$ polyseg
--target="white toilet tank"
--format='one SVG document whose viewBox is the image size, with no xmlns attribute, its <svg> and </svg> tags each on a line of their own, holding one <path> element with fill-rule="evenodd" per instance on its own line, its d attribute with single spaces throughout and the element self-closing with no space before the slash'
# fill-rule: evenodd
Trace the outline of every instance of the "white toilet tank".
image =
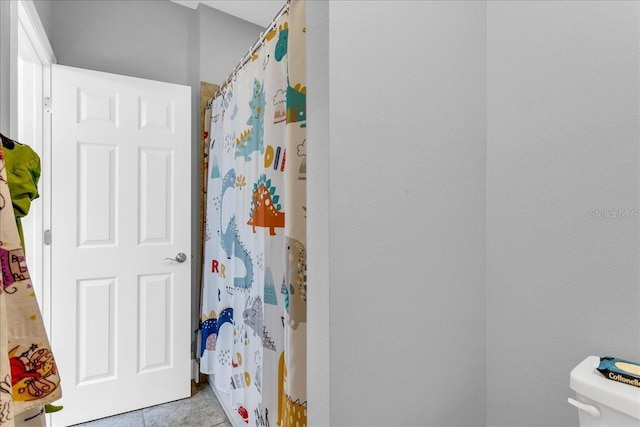
<svg viewBox="0 0 640 427">
<path fill-rule="evenodd" d="M 620 426 L 635 427 L 640 427 L 640 388 L 630 385 L 617 382 L 606 378 L 596 369 L 599 365 L 601 359 L 597 356 L 589 356 L 570 372 L 570 388 L 576 392 L 576 399 L 569 398 L 569 403 L 578 408 L 580 427 L 616 427 Z"/>
</svg>

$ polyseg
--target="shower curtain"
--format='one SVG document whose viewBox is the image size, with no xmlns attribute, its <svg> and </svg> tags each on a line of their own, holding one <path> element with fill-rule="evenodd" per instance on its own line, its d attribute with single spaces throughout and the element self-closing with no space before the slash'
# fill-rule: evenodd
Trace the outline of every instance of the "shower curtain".
<svg viewBox="0 0 640 427">
<path fill-rule="evenodd" d="M 306 426 L 306 128 L 306 91 L 304 1 L 293 0 L 288 9 L 264 36 L 262 44 L 213 101 L 208 175 L 201 329 L 201 372 L 214 375 L 215 387 L 229 397 L 228 406 L 250 425 Z"/>
</svg>

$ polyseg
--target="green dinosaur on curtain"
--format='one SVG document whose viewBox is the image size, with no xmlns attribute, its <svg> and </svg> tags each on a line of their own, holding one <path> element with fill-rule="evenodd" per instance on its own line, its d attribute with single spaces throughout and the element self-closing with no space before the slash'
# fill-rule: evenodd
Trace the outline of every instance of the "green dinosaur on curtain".
<svg viewBox="0 0 640 427">
<path fill-rule="evenodd" d="M 288 22 L 286 22 L 278 27 L 278 40 L 275 47 L 274 56 L 276 61 L 280 62 L 287 53 L 288 47 L 288 37 L 289 31 Z"/>
<path fill-rule="evenodd" d="M 287 108 L 286 124 L 291 123 L 306 121 L 306 87 L 303 87 L 299 82 L 292 87 L 289 82 L 289 76 L 287 70 L 287 98 L 286 102 Z M 285 24 L 279 26 L 278 41 L 276 45 L 274 54 L 276 61 L 281 61 L 288 52 L 288 43 L 289 29 L 288 22 L 283 23 Z M 304 123 L 301 127 L 305 127 Z"/>
<path fill-rule="evenodd" d="M 253 96 L 249 103 L 252 113 L 246 124 L 252 127 L 242 132 L 240 136 L 236 141 L 236 157 L 243 156 L 247 162 L 251 160 L 251 153 L 258 150 L 262 155 L 264 152 L 264 114 L 266 102 L 262 84 L 256 79 L 254 79 Z"/>
<path fill-rule="evenodd" d="M 300 82 L 293 87 L 288 84 L 287 91 L 287 113 L 286 124 L 291 123 L 306 121 L 306 87 L 301 87 Z M 305 125 L 301 126 L 305 128 Z"/>
</svg>

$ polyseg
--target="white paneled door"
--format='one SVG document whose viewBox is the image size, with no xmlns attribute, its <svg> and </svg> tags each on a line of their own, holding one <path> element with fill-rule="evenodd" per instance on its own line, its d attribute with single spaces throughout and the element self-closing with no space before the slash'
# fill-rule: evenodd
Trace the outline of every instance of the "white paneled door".
<svg viewBox="0 0 640 427">
<path fill-rule="evenodd" d="M 55 65 L 52 71 L 52 295 L 51 339 L 62 380 L 64 409 L 51 417 L 53 426 L 65 426 L 186 397 L 190 394 L 190 174 L 190 87 Z"/>
</svg>

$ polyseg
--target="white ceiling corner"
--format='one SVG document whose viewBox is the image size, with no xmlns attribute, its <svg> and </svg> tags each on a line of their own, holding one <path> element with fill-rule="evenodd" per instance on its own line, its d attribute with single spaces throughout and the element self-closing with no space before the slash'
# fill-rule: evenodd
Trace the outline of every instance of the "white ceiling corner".
<svg viewBox="0 0 640 427">
<path fill-rule="evenodd" d="M 200 4 L 216 9 L 259 26 L 265 28 L 271 23 L 271 21 L 285 4 L 285 0 L 170 0 L 176 3 L 195 10 Z"/>
<path fill-rule="evenodd" d="M 199 0 L 170 0 L 173 2 L 178 4 L 192 9 L 196 9 L 199 3 L 200 3 Z"/>
</svg>

